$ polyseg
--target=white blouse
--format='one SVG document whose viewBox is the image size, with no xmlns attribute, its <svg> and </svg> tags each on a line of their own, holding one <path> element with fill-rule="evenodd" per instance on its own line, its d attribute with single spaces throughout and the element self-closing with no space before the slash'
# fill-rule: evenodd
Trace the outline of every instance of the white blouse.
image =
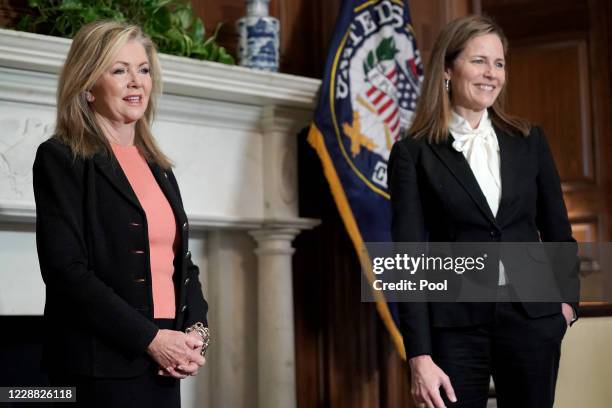
<svg viewBox="0 0 612 408">
<path fill-rule="evenodd" d="M 453 148 L 464 155 L 494 216 L 497 214 L 501 197 L 500 159 L 498 139 L 488 115 L 486 108 L 476 129 L 472 128 L 468 121 L 454 111 L 449 125 L 449 130 L 454 139 Z M 499 285 L 506 285 L 507 279 L 503 265 L 500 260 Z"/>
</svg>

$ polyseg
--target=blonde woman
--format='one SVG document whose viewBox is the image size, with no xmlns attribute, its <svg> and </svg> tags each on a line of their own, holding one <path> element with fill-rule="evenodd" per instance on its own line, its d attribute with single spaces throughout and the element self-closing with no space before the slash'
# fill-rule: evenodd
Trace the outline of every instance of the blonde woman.
<svg viewBox="0 0 612 408">
<path fill-rule="evenodd" d="M 557 172 L 546 140 L 541 129 L 505 113 L 502 104 L 506 78 L 506 39 L 500 28 L 491 20 L 482 16 L 469 16 L 451 22 L 443 29 L 435 42 L 413 123 L 407 137 L 394 145 L 389 162 L 393 241 L 400 242 L 534 242 L 540 241 L 574 242 Z M 399 308 L 400 326 L 412 375 L 412 392 L 417 403 L 423 403 L 429 408 L 455 407 L 483 408 L 487 406 L 489 379 L 493 375 L 499 407 L 549 408 L 553 405 L 561 342 L 567 328 L 577 317 L 578 303 L 515 303 L 502 301 L 495 303 L 400 303 Z M 498 274 L 489 274 L 489 283 L 497 286 L 499 299 L 510 299 L 511 283 L 501 263 Z M 567 298 L 578 299 L 577 292 Z"/>
<path fill-rule="evenodd" d="M 205 361 L 204 354 L 208 343 L 207 304 L 203 296 L 197 267 L 192 264 L 188 247 L 189 226 L 170 162 L 156 144 L 150 129 L 161 84 L 161 73 L 153 42 L 136 26 L 104 20 L 86 25 L 75 36 L 60 76 L 57 95 L 57 119 L 55 135 L 39 146 L 33 168 L 37 219 L 36 235 L 39 260 L 46 291 L 43 361 L 52 385 L 76 386 L 77 405 L 85 407 L 180 407 L 179 380 L 195 374 Z"/>
</svg>

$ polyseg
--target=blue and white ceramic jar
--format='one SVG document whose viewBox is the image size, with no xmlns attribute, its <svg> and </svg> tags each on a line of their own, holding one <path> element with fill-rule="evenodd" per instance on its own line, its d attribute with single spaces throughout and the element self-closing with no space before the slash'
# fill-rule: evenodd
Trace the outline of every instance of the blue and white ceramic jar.
<svg viewBox="0 0 612 408">
<path fill-rule="evenodd" d="M 279 37 L 280 25 L 277 19 L 268 15 L 268 10 L 269 0 L 247 0 L 247 16 L 238 20 L 237 25 L 237 29 L 240 35 L 238 54 L 240 65 L 256 69 L 277 72 L 279 65 Z"/>
</svg>

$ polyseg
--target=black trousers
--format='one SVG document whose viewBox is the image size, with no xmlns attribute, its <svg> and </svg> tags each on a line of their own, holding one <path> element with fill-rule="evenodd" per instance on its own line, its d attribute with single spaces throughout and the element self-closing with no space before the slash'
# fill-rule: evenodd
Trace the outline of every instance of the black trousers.
<svg viewBox="0 0 612 408">
<path fill-rule="evenodd" d="M 495 321 L 489 324 L 470 327 L 450 328 L 434 328 L 432 333 L 433 351 L 432 359 L 449 377 L 457 397 L 457 403 L 451 403 L 441 388 L 441 393 L 447 407 L 460 408 L 485 408 L 487 404 L 490 375 L 492 375 L 495 385 L 498 408 L 552 408 L 559 365 L 561 342 L 567 328 L 565 318 L 561 313 L 534 319 L 527 316 L 519 303 L 500 302 L 496 304 Z"/>
<path fill-rule="evenodd" d="M 65 386 L 76 387 L 76 403 L 55 403 L 53 407 L 84 408 L 126 408 L 145 407 L 168 408 L 180 408 L 180 381 L 174 378 L 157 375 L 158 366 L 152 359 L 150 366 L 145 373 L 136 377 L 126 378 L 100 378 L 68 373 L 49 372 L 49 378 L 51 386 Z M 171 329 L 173 325 L 173 319 L 154 319 L 157 326 L 162 329 Z"/>
</svg>

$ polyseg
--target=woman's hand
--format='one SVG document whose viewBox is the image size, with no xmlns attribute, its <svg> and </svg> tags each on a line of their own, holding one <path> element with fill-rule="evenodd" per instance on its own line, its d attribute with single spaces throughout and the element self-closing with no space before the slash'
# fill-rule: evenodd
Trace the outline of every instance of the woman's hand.
<svg viewBox="0 0 612 408">
<path fill-rule="evenodd" d="M 193 376 L 197 375 L 199 368 L 203 366 L 206 362 L 205 357 L 201 356 L 202 344 L 191 350 L 189 354 L 190 362 L 186 365 L 180 365 L 172 368 L 168 370 L 160 370 L 160 375 L 171 376 L 182 379 L 186 378 L 188 376 Z M 196 332 L 191 332 L 186 335 L 192 337 L 197 341 L 201 341 L 200 335 Z"/>
<path fill-rule="evenodd" d="M 562 303 L 562 313 L 565 319 L 568 326 L 569 326 L 572 321 L 573 321 L 574 313 L 572 306 L 567 303 Z"/>
<path fill-rule="evenodd" d="M 206 361 L 204 357 L 201 355 L 202 343 L 200 336 L 196 332 L 192 332 L 186 335 L 192 337 L 195 341 L 199 345 L 188 351 L 188 358 L 189 362 L 186 364 L 180 364 L 176 366 L 165 367 L 161 366 L 157 374 L 164 376 L 170 376 L 179 379 L 183 379 L 188 377 L 197 375 L 198 369 L 204 365 Z"/>
<path fill-rule="evenodd" d="M 449 400 L 453 402 L 457 401 L 456 397 L 449 378 L 433 361 L 429 355 L 420 355 L 409 360 L 409 364 L 411 369 L 412 387 L 411 391 L 413 398 L 417 404 L 425 403 L 427 408 L 446 408 L 440 394 L 440 387 L 443 387 Z"/>
<path fill-rule="evenodd" d="M 189 336 L 195 339 L 195 340 L 199 340 L 201 343 L 201 345 L 195 348 L 197 354 L 201 356 L 202 347 L 203 347 L 202 337 L 195 331 L 192 331 L 186 335 Z M 201 367 L 204 363 L 203 361 L 202 364 L 199 364 L 198 367 Z"/>
<path fill-rule="evenodd" d="M 147 349 L 148 354 L 166 371 L 175 378 L 184 378 L 193 372 L 191 363 L 195 361 L 198 367 L 204 364 L 203 357 L 199 355 L 199 349 L 203 344 L 202 340 L 179 331 L 160 329 Z M 186 368 L 190 371 L 182 372 L 178 367 Z"/>
</svg>

